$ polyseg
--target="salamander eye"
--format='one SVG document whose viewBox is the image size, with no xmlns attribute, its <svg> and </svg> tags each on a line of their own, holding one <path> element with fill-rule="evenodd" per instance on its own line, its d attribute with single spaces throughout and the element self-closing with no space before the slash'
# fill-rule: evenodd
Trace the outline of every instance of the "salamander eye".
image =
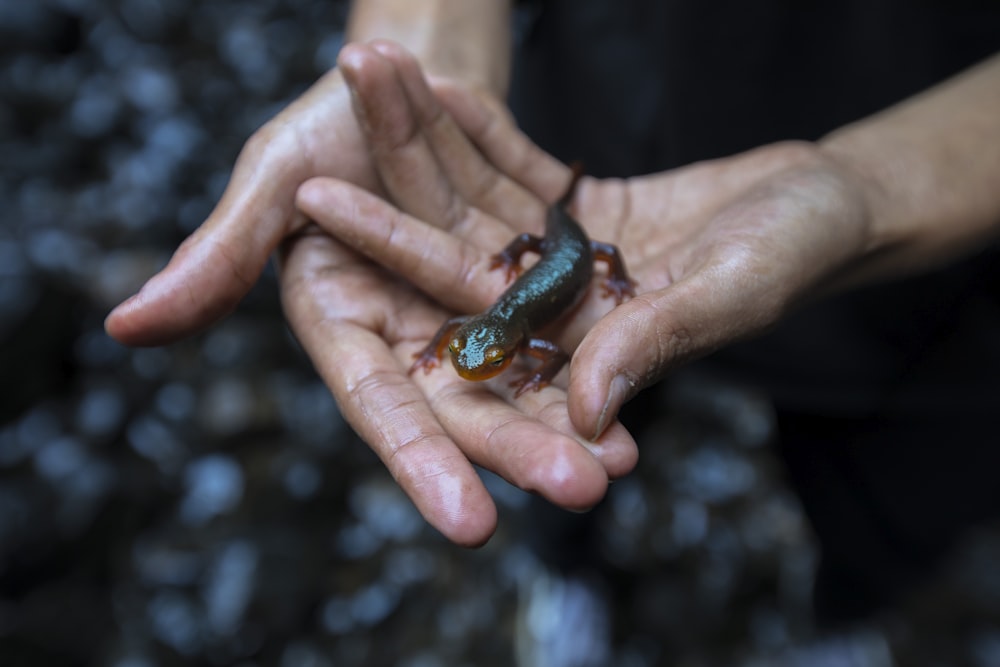
<svg viewBox="0 0 1000 667">
<path fill-rule="evenodd" d="M 449 350 L 452 355 L 457 355 L 464 349 L 465 345 L 465 340 L 459 337 L 455 337 L 450 340 L 448 347 Z"/>
<path fill-rule="evenodd" d="M 487 350 L 484 355 L 484 362 L 495 367 L 500 367 L 504 365 L 506 358 L 502 348 L 494 347 Z"/>
</svg>

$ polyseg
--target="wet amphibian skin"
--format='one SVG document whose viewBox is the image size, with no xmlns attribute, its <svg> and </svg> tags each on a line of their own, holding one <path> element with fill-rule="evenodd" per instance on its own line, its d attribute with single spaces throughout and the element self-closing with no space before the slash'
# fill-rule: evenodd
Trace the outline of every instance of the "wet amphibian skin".
<svg viewBox="0 0 1000 667">
<path fill-rule="evenodd" d="M 453 365 L 460 376 L 468 380 L 484 380 L 495 376 L 508 367 L 518 352 L 540 359 L 541 363 L 535 370 L 512 382 L 517 397 L 529 390 L 539 390 L 550 382 L 569 359 L 569 355 L 553 342 L 533 337 L 534 333 L 555 321 L 575 306 L 586 293 L 592 281 L 594 260 L 607 262 L 608 272 L 604 285 L 605 295 L 615 297 L 617 304 L 634 295 L 634 282 L 629 278 L 620 254 L 615 246 L 590 240 L 582 228 L 566 211 L 582 172 L 575 164 L 572 180 L 565 194 L 548 210 L 544 238 L 522 233 L 501 252 L 493 257 L 491 269 L 506 269 L 509 278 L 517 274 L 516 279 L 489 309 L 479 315 L 455 317 L 445 322 L 425 348 L 414 356 L 416 360 L 409 372 L 422 368 L 427 372 L 437 366 L 447 348 Z M 540 254 L 540 260 L 522 273 L 520 263 L 522 256 L 529 251 Z"/>
</svg>

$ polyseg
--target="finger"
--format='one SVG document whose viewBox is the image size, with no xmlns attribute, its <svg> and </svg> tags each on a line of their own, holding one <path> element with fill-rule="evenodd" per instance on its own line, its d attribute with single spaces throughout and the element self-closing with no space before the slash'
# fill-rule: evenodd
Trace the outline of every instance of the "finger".
<svg viewBox="0 0 1000 667">
<path fill-rule="evenodd" d="M 167 343 L 198 331 L 229 313 L 257 280 L 279 240 L 305 222 L 294 210 L 295 188 L 323 162 L 303 152 L 302 135 L 310 135 L 322 116 L 324 136 L 334 136 L 345 153 L 353 153 L 350 138 L 361 139 L 356 130 L 341 125 L 353 122 L 346 88 L 338 77 L 330 76 L 254 135 L 242 150 L 222 199 L 204 224 L 180 246 L 166 267 L 149 280 L 138 293 L 110 312 L 105 325 L 109 335 L 128 345 L 155 345 Z M 372 181 L 358 164 L 346 158 L 340 168 L 360 184 Z"/>
<path fill-rule="evenodd" d="M 421 131 L 420 123 L 410 106 L 406 93 L 397 76 L 396 67 L 373 48 L 365 44 L 348 44 L 338 55 L 338 65 L 351 89 L 354 111 L 368 143 L 380 177 L 387 191 L 401 209 L 438 226 L 449 229 L 465 217 L 465 203 L 452 188 L 450 182 L 438 166 L 436 158 Z"/>
<path fill-rule="evenodd" d="M 299 188 L 297 202 L 299 208 L 325 230 L 383 266 L 404 276 L 418 288 L 451 309 L 460 312 L 475 312 L 485 307 L 505 288 L 503 273 L 489 270 L 488 253 L 443 230 L 436 228 L 399 211 L 385 201 L 349 184 L 331 179 L 316 178 L 308 181 Z M 501 225 L 469 224 L 482 229 L 485 246 L 500 248 L 508 239 L 508 231 Z"/>
<path fill-rule="evenodd" d="M 166 267 L 150 279 L 138 293 L 115 308 L 108 316 L 105 326 L 111 336 L 128 345 L 157 345 L 171 342 L 208 326 L 230 312 L 258 279 L 272 250 L 292 225 L 294 190 L 282 184 L 263 181 L 258 177 L 267 171 L 266 167 L 259 170 L 239 168 L 225 196 L 208 220 L 179 247 Z"/>
<path fill-rule="evenodd" d="M 382 199 L 342 181 L 325 178 L 314 178 L 303 184 L 298 191 L 297 206 L 328 233 L 385 268 L 400 275 L 423 292 L 452 311 L 463 313 L 479 312 L 492 304 L 509 285 L 504 271 L 494 270 L 491 258 L 511 240 L 505 228 L 471 208 L 468 215 L 481 219 L 481 223 L 469 223 L 464 227 L 481 229 L 480 237 L 473 244 L 399 211 Z M 591 294 L 573 311 L 573 316 L 558 323 L 551 332 L 555 340 L 567 350 L 575 349 L 593 323 L 606 313 L 613 302 L 600 296 L 598 290 L 591 290 Z"/>
<path fill-rule="evenodd" d="M 544 221 L 545 205 L 537 196 L 517 183 L 515 174 L 513 179 L 489 163 L 442 106 L 425 79 L 419 63 L 414 56 L 398 44 L 385 40 L 375 40 L 371 47 L 394 65 L 398 82 L 405 92 L 409 105 L 422 133 L 455 191 L 468 203 L 509 224 L 518 231 L 540 228 Z"/>
<path fill-rule="evenodd" d="M 491 384 L 472 383 L 455 378 L 448 368 L 420 377 L 418 381 L 442 425 L 470 460 L 498 474 L 517 487 L 540 494 L 551 502 L 567 509 L 585 510 L 597 503 L 606 493 L 609 475 L 603 464 L 594 453 L 573 436 L 558 430 L 543 420 L 561 411 L 566 424 L 564 394 L 561 390 L 549 388 L 533 396 L 534 402 L 508 403 L 495 392 L 505 393 Z"/>
<path fill-rule="evenodd" d="M 571 422 L 567 408 L 567 397 L 564 389 L 554 386 L 538 392 L 529 392 L 521 396 L 515 403 L 520 411 L 559 433 L 568 435 L 587 450 L 601 465 L 608 478 L 613 480 L 624 476 L 633 470 L 638 460 L 638 449 L 633 438 L 621 423 L 613 420 L 598 439 L 591 439 L 588 434 L 581 434 Z M 510 401 L 510 393 L 504 392 L 504 396 Z M 502 381 L 507 385 L 508 379 Z"/>
<path fill-rule="evenodd" d="M 548 204 L 554 203 L 565 191 L 570 175 L 570 169 L 535 144 L 519 130 L 507 110 L 487 102 L 471 90 L 444 79 L 434 79 L 432 83 L 436 98 L 460 128 L 491 164 Z"/>
<path fill-rule="evenodd" d="M 692 272 L 691 276 L 662 289 L 643 293 L 612 310 L 587 333 L 572 358 L 569 391 L 569 415 L 579 431 L 598 437 L 613 420 L 623 404 L 640 390 L 659 379 L 672 368 L 764 328 L 778 317 L 779 304 L 766 294 L 754 272 L 745 270 L 739 258 L 725 261 L 716 261 Z"/>
<path fill-rule="evenodd" d="M 282 262 L 282 297 L 288 319 L 320 374 L 333 393 L 346 419 L 373 449 L 428 522 L 449 539 L 461 545 L 474 546 L 484 543 L 496 528 L 496 508 L 473 467 L 436 420 L 419 389 L 406 377 L 405 368 L 374 329 L 381 323 L 360 318 L 356 321 L 332 317 L 344 296 L 344 285 L 375 288 L 352 298 L 366 301 L 368 314 L 377 318 L 394 308 L 385 295 L 389 286 L 377 284 L 372 271 L 358 276 L 343 276 L 336 262 L 337 244 L 329 238 L 315 236 L 294 241 Z"/>
</svg>

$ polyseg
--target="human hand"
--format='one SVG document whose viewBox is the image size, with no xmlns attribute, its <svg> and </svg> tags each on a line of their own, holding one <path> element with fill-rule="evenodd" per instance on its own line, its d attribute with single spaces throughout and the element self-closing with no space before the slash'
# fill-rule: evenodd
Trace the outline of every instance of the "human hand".
<svg viewBox="0 0 1000 667">
<path fill-rule="evenodd" d="M 565 409 L 578 434 L 599 437 L 628 398 L 679 364 L 766 329 L 797 303 L 836 281 L 871 250 L 869 195 L 855 173 L 813 144 L 790 142 L 771 145 L 733 157 L 626 181 L 583 179 L 572 208 L 593 238 L 618 244 L 639 287 L 639 296 L 608 312 L 610 305 L 593 296 L 566 321 L 559 343 L 575 351 L 571 365 Z M 503 288 L 502 281 L 488 273 L 489 257 L 517 232 L 540 230 L 542 201 L 553 201 L 568 172 L 532 145 L 501 112 L 458 87 L 437 91 L 442 103 L 497 172 L 476 176 L 490 188 L 470 189 L 468 172 L 444 166 L 444 174 L 468 202 L 447 234 L 426 224 L 405 203 L 400 211 L 349 186 L 331 181 L 311 181 L 300 190 L 299 205 L 333 234 L 398 273 L 453 311 L 481 311 Z M 449 369 L 416 379 L 436 409 L 448 403 L 441 398 L 480 392 L 479 386 L 456 379 Z M 397 54 L 392 59 L 397 74 L 412 99 L 428 95 L 415 62 Z M 518 182 L 542 200 L 516 208 L 497 195 L 497 183 Z M 390 85 L 373 81 L 356 93 L 372 105 Z M 421 340 L 428 339 L 443 316 L 410 331 Z M 426 115 L 421 121 L 431 129 L 441 116 Z"/>
<path fill-rule="evenodd" d="M 473 545 L 484 542 L 495 529 L 496 510 L 469 459 L 492 469 L 523 488 L 534 490 L 560 505 L 578 510 L 591 506 L 605 493 L 609 475 L 621 474 L 634 461 L 634 444 L 621 426 L 600 443 L 588 443 L 589 450 L 563 432 L 573 429 L 550 418 L 545 426 L 513 409 L 495 412 L 473 399 L 438 412 L 444 417 L 461 408 L 473 421 L 460 433 L 446 433 L 408 377 L 395 349 L 411 336 L 410 327 L 435 317 L 433 307 L 414 294 L 413 290 L 320 231 L 294 210 L 294 190 L 308 177 L 326 174 L 381 193 L 383 180 L 389 192 L 408 198 L 412 209 L 427 217 L 449 203 L 424 196 L 421 183 L 395 183 L 391 169 L 376 175 L 374 161 L 404 160 L 412 144 L 389 148 L 386 156 L 379 155 L 385 144 L 367 145 L 351 110 L 350 95 L 343 79 L 353 70 L 349 61 L 261 130 L 247 143 L 222 202 L 206 223 L 179 249 L 171 263 L 133 298 L 111 313 L 106 324 L 110 333 L 128 344 L 157 344 L 172 341 L 209 324 L 229 311 L 257 278 L 271 250 L 280 245 L 278 268 L 284 305 L 290 325 L 334 393 L 346 418 L 374 449 L 429 522 L 457 543 Z M 392 123 L 404 115 L 389 101 L 367 120 Z M 538 396 L 534 414 L 551 412 Z M 540 438 L 545 447 L 530 446 Z"/>
<path fill-rule="evenodd" d="M 379 184 L 363 138 L 352 113 L 349 91 L 339 71 L 333 69 L 297 100 L 254 133 L 240 153 L 224 195 L 206 221 L 178 249 L 167 266 L 150 279 L 138 293 L 114 309 L 105 321 L 108 334 L 128 345 L 158 345 L 172 342 L 204 329 L 228 314 L 256 282 L 275 248 L 284 239 L 291 238 L 304 229 L 307 222 L 293 207 L 296 188 L 309 177 L 321 174 L 336 176 L 376 192 Z"/>
<path fill-rule="evenodd" d="M 380 456 L 429 521 L 457 542 L 471 543 L 484 540 L 494 530 L 495 510 L 469 461 L 487 467 L 521 488 L 535 491 L 556 504 L 575 510 L 590 507 L 604 495 L 609 479 L 625 474 L 635 465 L 635 444 L 622 426 L 616 423 L 596 442 L 579 436 L 570 424 L 562 390 L 543 391 L 512 404 L 480 386 L 473 388 L 444 374 L 409 376 L 413 355 L 448 314 L 393 275 L 351 253 L 336 260 L 299 253 L 300 242 L 281 264 L 298 279 L 284 284 L 285 303 L 296 332 L 337 399 L 347 419 Z M 339 62 L 356 95 L 356 111 L 367 134 L 382 184 L 398 205 L 444 227 L 500 242 L 510 236 L 510 229 L 493 217 L 543 217 L 544 207 L 537 197 L 486 164 L 424 85 L 415 62 L 392 43 L 346 46 Z M 315 178 L 300 187 L 298 203 L 324 229 L 328 221 L 325 212 L 339 191 L 353 196 L 348 214 L 365 223 L 370 205 L 376 211 L 388 206 L 383 199 L 337 179 Z M 502 289 L 502 275 L 481 275 L 483 284 Z M 502 114 L 500 103 L 479 93 L 474 99 Z M 398 78 L 392 57 L 409 65 L 408 77 Z M 557 187 L 566 186 L 561 168 L 548 173 Z M 328 236 L 316 235 L 308 243 L 335 244 Z M 403 85 L 415 79 L 420 83 L 408 94 Z M 459 302 L 468 306 L 468 296 L 458 289 Z M 425 238 L 414 241 L 426 248 Z"/>
</svg>

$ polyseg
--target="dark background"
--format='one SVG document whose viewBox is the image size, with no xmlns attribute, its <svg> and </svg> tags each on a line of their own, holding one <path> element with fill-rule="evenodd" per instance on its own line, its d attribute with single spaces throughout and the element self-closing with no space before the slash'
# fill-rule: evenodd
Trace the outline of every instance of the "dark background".
<svg viewBox="0 0 1000 667">
<path fill-rule="evenodd" d="M 240 147 L 251 132 L 331 66 L 341 44 L 346 3 L 326 0 L 200 1 L 189 0 L 0 0 L 0 481 L 0 666 L 84 665 L 143 667 L 178 665 L 397 665 L 413 667 L 510 665 L 550 649 L 536 664 L 737 666 L 934 664 L 991 667 L 1000 663 L 1000 530 L 988 525 L 970 535 L 947 562 L 887 608 L 835 630 L 818 630 L 811 616 L 811 583 L 818 559 L 817 545 L 776 450 L 775 423 L 767 395 L 691 370 L 648 393 L 630 409 L 641 416 L 639 469 L 612 487 L 608 500 L 585 519 L 539 508 L 538 502 L 487 475 L 501 508 L 501 530 L 486 547 L 472 552 L 453 547 L 428 528 L 375 459 L 350 431 L 283 325 L 273 275 L 267 274 L 235 314 L 203 336 L 167 348 L 128 350 L 104 336 L 101 320 L 110 308 L 135 290 L 212 209 Z M 552 633 L 589 652 L 591 663 L 559 662 L 575 648 L 543 640 Z"/>
</svg>

